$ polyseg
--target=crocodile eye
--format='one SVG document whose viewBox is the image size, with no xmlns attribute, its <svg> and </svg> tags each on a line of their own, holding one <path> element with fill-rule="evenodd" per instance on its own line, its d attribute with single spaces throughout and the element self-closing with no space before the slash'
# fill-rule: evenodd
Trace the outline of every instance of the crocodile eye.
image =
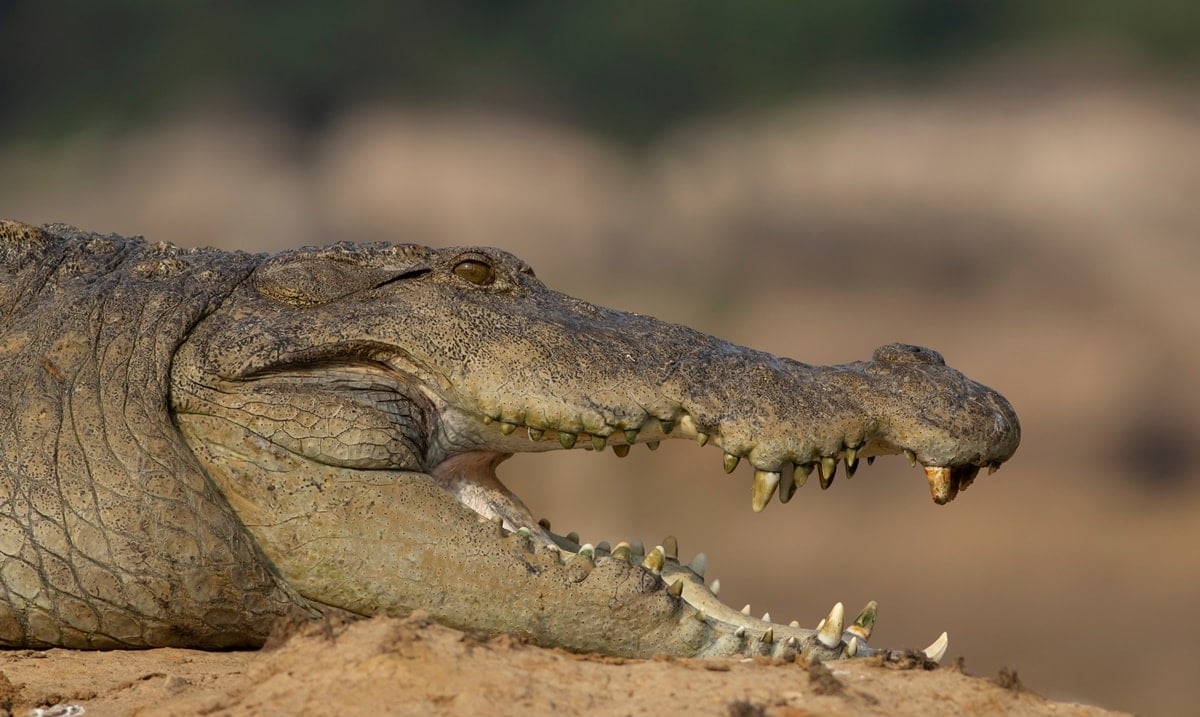
<svg viewBox="0 0 1200 717">
<path fill-rule="evenodd" d="M 463 279 L 479 286 L 486 286 L 494 282 L 495 278 L 495 273 L 492 267 L 488 264 L 477 260 L 467 259 L 456 264 L 453 269 L 454 274 Z"/>
</svg>

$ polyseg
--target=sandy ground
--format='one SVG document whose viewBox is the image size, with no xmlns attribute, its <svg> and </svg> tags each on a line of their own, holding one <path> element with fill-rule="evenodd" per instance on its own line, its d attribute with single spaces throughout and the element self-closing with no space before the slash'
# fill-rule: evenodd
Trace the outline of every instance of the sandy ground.
<svg viewBox="0 0 1200 717">
<path fill-rule="evenodd" d="M 416 614 L 406 619 L 378 618 L 348 624 L 304 626 L 277 646 L 258 652 L 210 653 L 173 649 L 134 652 L 20 651 L 0 655 L 0 707 L 16 715 L 55 706 L 66 715 L 70 705 L 81 706 L 88 717 L 131 715 L 395 715 L 468 714 L 652 715 L 675 714 L 798 717 L 805 715 L 958 715 L 1007 714 L 1085 716 L 1118 714 L 1091 707 L 1050 702 L 1021 688 L 1019 676 L 1008 674 L 989 680 L 970 676 L 953 667 L 931 670 L 882 666 L 867 659 L 824 666 L 766 660 L 626 660 L 578 655 L 526 645 L 512 637 L 463 634 Z"/>
<path fill-rule="evenodd" d="M 57 145 L 0 145 L 0 216 L 36 223 L 55 221 L 190 245 L 265 250 L 344 239 L 499 245 L 529 260 L 547 285 L 590 301 L 684 323 L 734 341 L 818 364 L 865 359 L 877 345 L 899 340 L 933 346 L 958 368 L 1009 396 L 1022 419 L 1023 443 L 1014 460 L 944 509 L 930 503 L 922 477 L 901 461 L 884 460 L 823 492 L 811 483 L 790 503 L 750 512 L 748 469 L 723 476 L 719 451 L 676 440 L 621 460 L 578 451 L 515 457 L 499 475 L 559 532 L 578 531 L 588 542 L 677 535 L 685 557 L 704 550 L 726 601 L 812 625 L 839 600 L 852 612 L 872 598 L 881 604 L 875 646 L 920 648 L 948 630 L 950 655 L 983 676 L 1011 666 L 1036 693 L 1152 715 L 1195 715 L 1200 701 L 1200 623 L 1188 617 L 1200 594 L 1200 425 L 1200 324 L 1195 277 L 1200 270 L 1200 141 L 1197 92 L 1120 76 L 1102 80 L 1034 69 L 969 79 L 959 88 L 840 97 L 763 116 L 716 118 L 674 133 L 638 156 L 573 129 L 534 120 L 382 106 L 352 108 L 317 136 L 301 136 L 252 111 L 204 108 L 125 137 L 81 135 Z M 212 698 L 220 710 L 285 713 L 294 705 L 338 705 L 344 714 L 391 713 L 425 694 L 465 710 L 490 693 L 493 705 L 586 705 L 629 714 L 667 696 L 722 712 L 740 698 L 785 715 L 792 707 L 820 712 L 897 711 L 892 689 L 953 714 L 969 704 L 1021 711 L 1047 705 L 948 671 L 898 673 L 852 664 L 843 696 L 815 696 L 803 668 L 734 663 L 726 673 L 686 663 L 606 663 L 395 623 L 371 621 L 331 641 L 309 635 L 275 653 L 211 655 L 180 653 L 0 655 L 0 666 L 25 706 L 53 695 L 85 695 L 91 711 L 125 694 L 147 694 L 146 713 L 171 713 L 172 700 Z M 515 664 L 524 665 L 516 680 L 491 682 Z M 56 666 L 59 677 L 38 681 L 39 665 Z"/>
</svg>

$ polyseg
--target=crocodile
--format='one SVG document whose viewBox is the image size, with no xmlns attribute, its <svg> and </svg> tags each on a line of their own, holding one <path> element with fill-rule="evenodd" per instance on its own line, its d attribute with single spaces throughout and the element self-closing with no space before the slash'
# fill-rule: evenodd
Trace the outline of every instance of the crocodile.
<svg viewBox="0 0 1200 717">
<path fill-rule="evenodd" d="M 839 602 L 814 629 L 760 619 L 720 602 L 701 555 L 685 564 L 672 537 L 648 549 L 636 541 L 591 545 L 540 522 L 496 476 L 496 466 L 514 453 L 585 448 L 625 456 L 633 445 L 685 438 L 720 450 L 727 473 L 744 461 L 752 467 L 751 508 L 761 512 L 774 497 L 786 503 L 813 473 L 827 489 L 840 466 L 848 475 L 879 456 L 902 455 L 924 471 L 933 500 L 944 504 L 1012 456 L 1020 440 L 1019 420 L 1007 399 L 949 367 L 935 350 L 902 344 L 883 345 L 868 361 L 819 367 L 728 343 L 684 326 L 599 306 L 550 290 L 522 260 L 499 249 L 346 243 L 266 254 L 183 248 L 54 224 L 38 227 L 3 221 L 0 240 L 0 646 L 103 649 L 172 646 L 216 649 L 261 646 L 281 616 L 405 614 L 420 608 L 444 624 L 471 631 L 517 633 L 537 644 L 624 657 L 758 655 L 826 660 L 880 653 L 868 644 L 878 610 L 872 601 L 852 620 Z M 939 660 L 947 646 L 944 633 L 925 653 Z"/>
</svg>

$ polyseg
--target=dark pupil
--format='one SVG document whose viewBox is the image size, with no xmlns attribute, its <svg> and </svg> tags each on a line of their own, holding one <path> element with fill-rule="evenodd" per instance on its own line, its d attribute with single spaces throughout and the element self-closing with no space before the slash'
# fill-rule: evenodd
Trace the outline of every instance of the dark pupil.
<svg viewBox="0 0 1200 717">
<path fill-rule="evenodd" d="M 494 279 L 493 269 L 488 265 L 482 262 L 471 260 L 467 260 L 461 262 L 454 267 L 454 273 L 460 277 L 472 283 L 479 285 L 485 285 L 490 284 Z"/>
</svg>

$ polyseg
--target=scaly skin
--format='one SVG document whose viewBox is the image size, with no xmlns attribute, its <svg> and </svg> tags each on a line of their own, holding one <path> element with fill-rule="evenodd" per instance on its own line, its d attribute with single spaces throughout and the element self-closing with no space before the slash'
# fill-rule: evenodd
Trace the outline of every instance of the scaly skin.
<svg viewBox="0 0 1200 717">
<path fill-rule="evenodd" d="M 869 362 L 816 367 L 733 345 L 678 325 L 595 306 L 546 289 L 521 260 L 496 249 L 347 244 L 264 256 L 183 250 L 54 226 L 42 230 L 0 223 L 2 413 L 0 417 L 0 645 L 89 647 L 176 645 L 207 647 L 259 644 L 274 618 L 292 607 L 403 614 L 417 607 L 460 629 L 522 632 L 540 644 L 626 656 L 802 653 L 816 660 L 871 653 L 872 603 L 848 629 L 839 604 L 816 631 L 764 622 L 730 609 L 703 583 L 703 561 L 680 565 L 672 538 L 647 553 L 641 546 L 589 546 L 540 526 L 495 476 L 495 466 L 516 451 L 609 447 L 622 456 L 632 443 L 687 437 L 722 449 L 727 471 L 743 460 L 753 466 L 752 508 L 761 511 L 776 493 L 786 502 L 814 469 L 826 487 L 840 462 L 852 472 L 863 458 L 902 453 L 925 466 L 934 500 L 946 503 L 985 466 L 993 469 L 1012 455 L 1020 439 L 1016 415 L 1003 397 L 946 366 L 936 351 L 897 344 L 881 347 Z"/>
</svg>

